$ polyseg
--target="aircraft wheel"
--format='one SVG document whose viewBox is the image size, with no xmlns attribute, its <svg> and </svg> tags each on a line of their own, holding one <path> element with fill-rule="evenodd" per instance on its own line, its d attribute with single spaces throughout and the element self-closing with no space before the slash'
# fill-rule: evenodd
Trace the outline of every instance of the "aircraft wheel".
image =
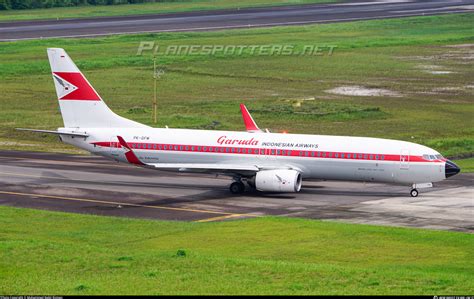
<svg viewBox="0 0 474 299">
<path fill-rule="evenodd" d="M 417 189 L 412 189 L 410 192 L 411 197 L 417 197 L 419 193 Z"/>
<path fill-rule="evenodd" d="M 236 182 L 233 182 L 230 186 L 229 188 L 231 193 L 234 194 L 239 194 L 243 193 L 245 189 L 245 184 L 240 181 Z"/>
</svg>

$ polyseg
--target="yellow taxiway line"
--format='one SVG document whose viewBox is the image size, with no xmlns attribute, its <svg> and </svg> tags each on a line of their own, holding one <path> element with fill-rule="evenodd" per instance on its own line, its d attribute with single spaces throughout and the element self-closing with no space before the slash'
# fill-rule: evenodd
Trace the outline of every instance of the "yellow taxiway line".
<svg viewBox="0 0 474 299">
<path fill-rule="evenodd" d="M 0 194 L 14 195 L 35 197 L 51 199 L 69 200 L 70 201 L 87 202 L 123 206 L 141 207 L 146 208 L 177 211 L 190 212 L 209 214 L 217 214 L 222 216 L 198 220 L 198 222 L 205 222 L 223 219 L 234 217 L 258 217 L 257 215 L 247 214 L 240 214 L 214 211 L 194 209 L 186 208 L 168 207 L 139 204 L 122 202 L 110 201 L 96 200 L 92 199 L 78 198 L 59 196 L 38 194 L 30 193 L 25 193 L 5 191 L 0 190 Z"/>
<path fill-rule="evenodd" d="M 221 216 L 204 219 L 198 220 L 194 222 L 198 222 L 201 223 L 204 222 L 209 222 L 223 220 L 231 218 L 243 216 L 248 216 L 245 214 L 231 214 L 229 215 Z M 257 217 L 256 215 L 252 215 L 253 217 Z"/>
<path fill-rule="evenodd" d="M 92 181 L 91 181 L 80 179 L 67 178 L 59 177 L 55 177 L 40 175 L 21 174 L 5 172 L 0 172 L 0 175 L 12 176 L 25 177 L 39 178 L 54 179 L 58 180 L 75 181 L 90 182 L 94 182 Z"/>
</svg>

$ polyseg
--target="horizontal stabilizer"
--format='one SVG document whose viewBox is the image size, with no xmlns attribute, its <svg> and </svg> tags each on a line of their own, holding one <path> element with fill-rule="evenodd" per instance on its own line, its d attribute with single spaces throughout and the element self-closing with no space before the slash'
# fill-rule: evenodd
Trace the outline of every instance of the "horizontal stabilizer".
<svg viewBox="0 0 474 299">
<path fill-rule="evenodd" d="M 79 132 L 66 132 L 58 131 L 44 130 L 30 129 L 20 128 L 16 128 L 16 130 L 22 131 L 26 131 L 40 133 L 54 134 L 58 135 L 71 136 L 84 137 L 84 138 L 89 136 L 88 134 Z"/>
</svg>

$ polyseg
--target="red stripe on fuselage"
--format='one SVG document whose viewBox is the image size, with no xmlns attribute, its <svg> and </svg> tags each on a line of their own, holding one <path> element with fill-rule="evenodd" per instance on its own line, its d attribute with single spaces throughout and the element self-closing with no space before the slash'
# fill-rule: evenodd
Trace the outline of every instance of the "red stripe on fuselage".
<svg viewBox="0 0 474 299">
<path fill-rule="evenodd" d="M 285 157 L 296 157 L 307 158 L 330 159 L 358 160 L 375 161 L 393 161 L 400 162 L 401 155 L 358 153 L 340 152 L 318 151 L 292 150 L 288 150 L 265 148 L 253 148 L 233 147 L 217 146 L 195 145 L 146 143 L 139 143 L 133 142 L 127 144 L 131 149 L 138 150 L 160 151 L 173 152 L 185 152 L 208 153 L 224 154 L 272 156 Z M 443 162 L 443 159 L 431 160 L 426 160 L 421 156 L 414 156 L 410 155 L 408 162 Z M 120 148 L 120 144 L 116 142 L 93 142 L 94 145 L 105 147 Z"/>
</svg>

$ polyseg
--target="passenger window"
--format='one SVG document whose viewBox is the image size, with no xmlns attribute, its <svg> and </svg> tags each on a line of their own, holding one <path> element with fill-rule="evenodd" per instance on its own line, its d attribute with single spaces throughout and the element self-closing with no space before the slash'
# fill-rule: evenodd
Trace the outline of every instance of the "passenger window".
<svg viewBox="0 0 474 299">
<path fill-rule="evenodd" d="M 339 157 L 338 153 L 335 153 L 335 158 L 338 158 Z"/>
<path fill-rule="evenodd" d="M 383 154 L 381 157 L 381 160 L 384 160 L 385 158 Z"/>
</svg>

